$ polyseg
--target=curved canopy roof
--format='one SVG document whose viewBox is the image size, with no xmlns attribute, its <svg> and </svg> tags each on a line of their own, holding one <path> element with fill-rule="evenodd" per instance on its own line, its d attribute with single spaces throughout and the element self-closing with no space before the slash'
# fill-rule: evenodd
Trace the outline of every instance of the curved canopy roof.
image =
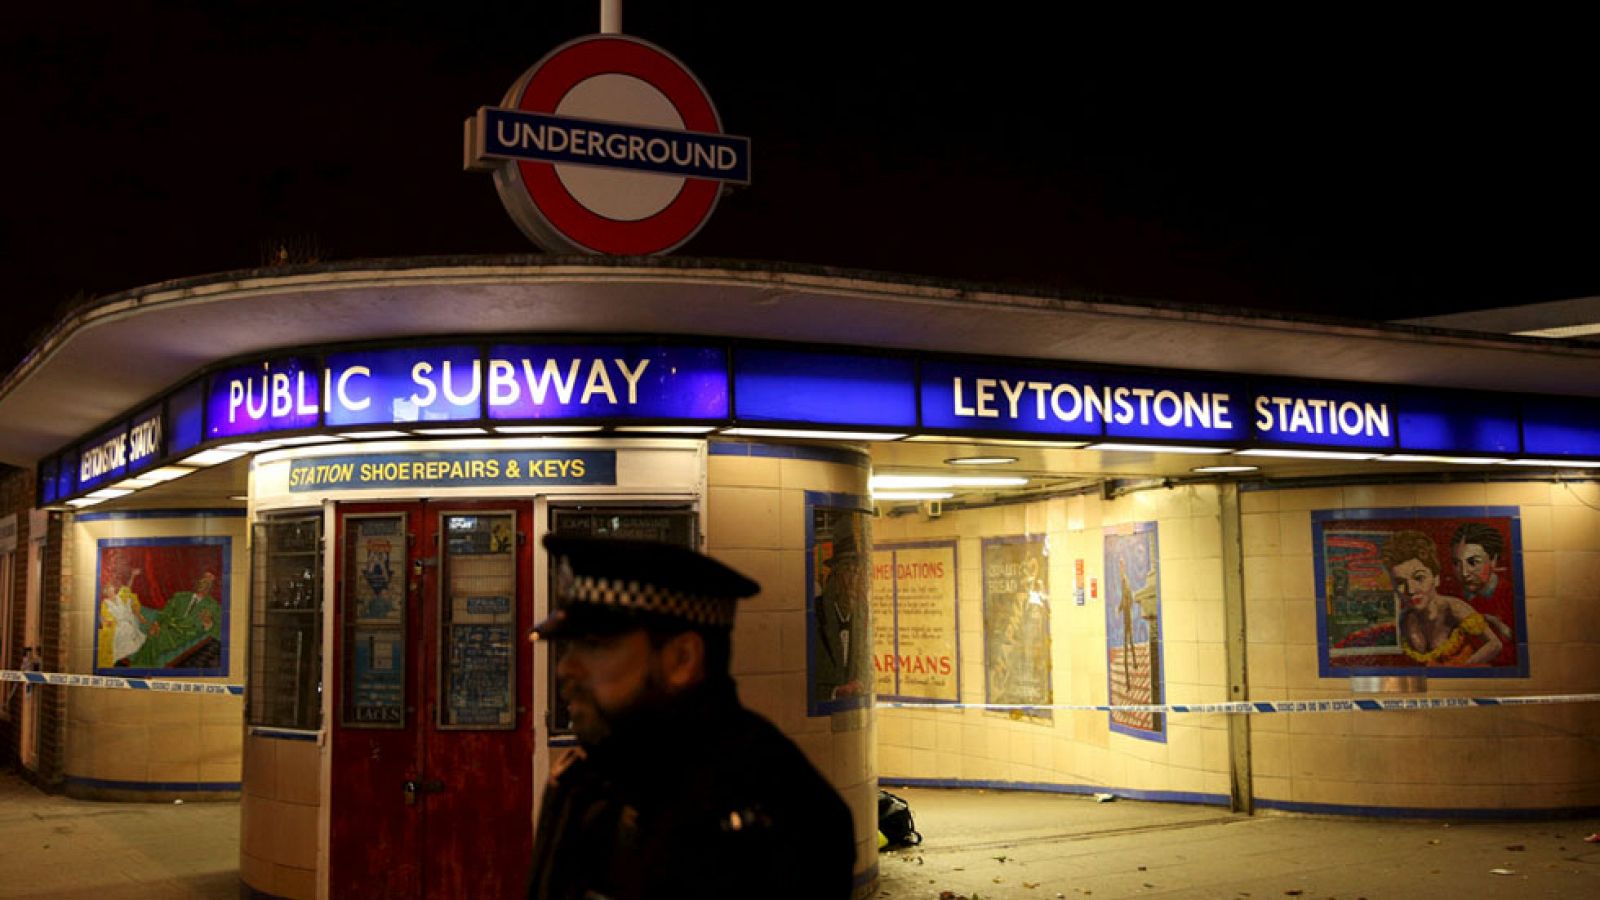
<svg viewBox="0 0 1600 900">
<path fill-rule="evenodd" d="M 0 462 L 27 466 L 213 363 L 235 357 L 300 346 L 401 338 L 521 333 L 697 335 L 1064 361 L 1079 363 L 1533 393 L 1600 396 L 1600 344 L 1500 336 L 1393 324 L 1369 324 L 911 279 L 881 274 L 682 258 L 639 260 L 514 257 L 369 261 L 212 275 L 154 285 L 100 299 L 68 316 L 0 385 Z"/>
</svg>

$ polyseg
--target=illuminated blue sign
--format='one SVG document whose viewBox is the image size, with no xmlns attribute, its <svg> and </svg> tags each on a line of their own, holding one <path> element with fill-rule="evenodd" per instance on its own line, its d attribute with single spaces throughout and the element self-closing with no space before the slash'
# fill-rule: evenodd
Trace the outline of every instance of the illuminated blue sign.
<svg viewBox="0 0 1600 900">
<path fill-rule="evenodd" d="M 1527 398 L 1523 405 L 1522 427 L 1523 453 L 1537 457 L 1600 456 L 1600 401 L 1575 402 L 1568 398 Z"/>
<path fill-rule="evenodd" d="M 174 393 L 169 400 L 168 411 L 170 426 L 167 453 L 176 455 L 191 449 L 200 444 L 204 439 L 204 380 L 198 380 Z"/>
<path fill-rule="evenodd" d="M 1396 446 L 1394 417 L 1389 399 L 1383 392 L 1335 389 L 1309 385 L 1286 384 L 1275 386 L 1257 386 L 1248 414 L 1257 439 L 1264 443 L 1376 449 L 1391 449 Z"/>
<path fill-rule="evenodd" d="M 320 381 L 318 369 L 309 359 L 290 357 L 224 371 L 210 376 L 205 406 L 207 439 L 247 435 L 265 431 L 311 428 L 320 424 Z"/>
<path fill-rule="evenodd" d="M 486 377 L 486 401 L 489 418 L 497 420 L 593 418 L 627 418 L 717 420 L 728 416 L 726 352 L 719 348 L 666 346 L 498 344 L 489 349 Z"/>
<path fill-rule="evenodd" d="M 1595 399 L 1352 384 L 1064 367 L 948 357 L 927 360 L 850 349 L 808 350 L 762 346 L 636 344 L 618 338 L 610 343 L 475 343 L 354 350 L 266 359 L 234 366 L 180 386 L 160 401 L 38 464 L 40 502 L 59 503 L 215 443 L 272 432 L 445 422 L 497 425 L 514 422 L 701 423 L 713 427 L 767 425 L 1048 439 L 1119 440 L 1252 447 L 1318 448 L 1515 457 L 1600 459 L 1600 402 Z"/>
<path fill-rule="evenodd" d="M 1399 446 L 1406 451 L 1474 453 L 1499 455 L 1517 453 L 1520 447 L 1519 418 L 1516 402 L 1505 395 L 1433 392 L 1426 394 L 1414 392 L 1396 398 Z"/>
<path fill-rule="evenodd" d="M 326 425 L 345 426 L 410 422 L 475 420 L 481 418 L 482 362 L 479 347 L 452 347 L 410 348 L 331 354 L 325 360 L 327 395 Z"/>
<path fill-rule="evenodd" d="M 131 475 L 148 467 L 162 456 L 165 451 L 163 406 L 159 404 L 141 413 L 134 418 L 128 430 L 128 471 Z"/>
<path fill-rule="evenodd" d="M 917 420 L 914 364 L 910 360 L 873 356 L 741 348 L 736 350 L 734 368 L 736 417 L 742 421 L 755 421 L 900 428 L 915 427 Z"/>
<path fill-rule="evenodd" d="M 99 487 L 110 481 L 118 479 L 126 474 L 128 462 L 128 431 L 126 425 L 120 425 L 97 436 L 80 445 L 78 459 L 78 490 L 88 490 Z"/>
<path fill-rule="evenodd" d="M 923 425 L 933 428 L 1097 438 L 1102 436 L 1192 441 L 1238 441 L 1248 433 L 1242 407 L 1234 388 L 1221 382 L 1163 379 L 1148 375 L 1112 375 L 1043 368 L 1015 368 L 986 364 L 937 362 L 923 364 L 921 390 Z"/>
</svg>

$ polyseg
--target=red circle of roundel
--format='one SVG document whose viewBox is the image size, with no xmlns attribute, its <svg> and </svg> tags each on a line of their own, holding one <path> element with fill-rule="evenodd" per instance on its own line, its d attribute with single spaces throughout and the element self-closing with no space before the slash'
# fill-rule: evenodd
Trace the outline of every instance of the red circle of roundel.
<svg viewBox="0 0 1600 900">
<path fill-rule="evenodd" d="M 601 35 L 582 38 L 556 49 L 536 66 L 519 96 L 512 98 L 515 108 L 552 115 L 563 98 L 579 83 L 594 76 L 613 73 L 632 76 L 658 89 L 673 105 L 688 131 L 721 133 L 720 120 L 705 89 L 685 66 L 659 47 L 634 38 L 617 35 Z M 668 251 L 692 237 L 709 217 L 716 204 L 721 187 L 714 181 L 686 178 L 676 197 L 663 210 L 637 221 L 619 221 L 592 212 L 576 200 L 556 176 L 554 163 L 518 161 L 516 165 L 530 200 L 547 221 L 571 241 L 597 252 L 616 255 L 647 255 Z"/>
</svg>

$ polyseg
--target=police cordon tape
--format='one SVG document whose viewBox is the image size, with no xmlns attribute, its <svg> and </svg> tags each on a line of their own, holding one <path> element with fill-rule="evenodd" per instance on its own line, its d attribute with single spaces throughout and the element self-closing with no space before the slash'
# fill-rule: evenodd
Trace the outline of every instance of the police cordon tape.
<svg viewBox="0 0 1600 900">
<path fill-rule="evenodd" d="M 1194 704 L 1141 704 L 1119 705 L 1075 704 L 990 704 L 929 701 L 880 701 L 875 706 L 890 709 L 976 709 L 990 711 L 1026 713 L 1033 710 L 1071 711 L 1176 713 L 1222 713 L 1245 714 L 1418 710 L 1453 708 L 1470 708 L 1600 702 L 1600 693 L 1491 697 L 1448 697 L 1364 698 L 1321 700 L 1240 701 Z M 10 670 L 0 670 L 0 682 L 185 693 L 244 695 L 244 686 L 232 684 Z"/>
<path fill-rule="evenodd" d="M 1027 714 L 1031 711 L 1086 711 L 1109 712 L 1263 714 L 1274 713 L 1310 713 L 1360 711 L 1365 712 L 1564 704 L 1600 701 L 1600 693 L 1495 697 L 1440 697 L 1364 698 L 1316 700 L 1237 701 L 1219 703 L 1107 705 L 1085 704 L 993 704 L 926 701 L 879 701 L 877 708 L 938 710 L 969 709 Z"/>
<path fill-rule="evenodd" d="M 16 682 L 32 685 L 53 685 L 181 693 L 216 694 L 239 696 L 244 695 L 244 685 L 128 677 L 120 677 L 10 670 L 0 670 L 0 682 Z"/>
</svg>

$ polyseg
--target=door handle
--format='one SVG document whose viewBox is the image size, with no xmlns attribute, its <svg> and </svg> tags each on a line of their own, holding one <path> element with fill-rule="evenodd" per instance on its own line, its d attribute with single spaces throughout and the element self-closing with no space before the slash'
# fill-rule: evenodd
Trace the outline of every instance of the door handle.
<svg viewBox="0 0 1600 900">
<path fill-rule="evenodd" d="M 418 794 L 437 793 L 444 791 L 445 787 L 442 781 L 436 780 L 420 780 L 412 779 L 403 783 L 402 788 L 406 805 L 415 805 Z"/>
</svg>

